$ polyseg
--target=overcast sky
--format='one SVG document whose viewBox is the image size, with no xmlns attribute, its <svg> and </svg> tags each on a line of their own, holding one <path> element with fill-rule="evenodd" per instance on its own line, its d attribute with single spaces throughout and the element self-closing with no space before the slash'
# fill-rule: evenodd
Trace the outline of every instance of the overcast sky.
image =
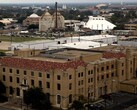
<svg viewBox="0 0 137 110">
<path fill-rule="evenodd" d="M 106 2 L 110 2 L 108 3 L 113 2 L 137 2 L 137 0 L 0 0 L 0 3 L 52 3 L 56 2 L 61 3 L 75 3 L 73 2 L 78 3 L 86 3 L 91 2 L 89 3 L 99 2 L 103 3 Z"/>
</svg>

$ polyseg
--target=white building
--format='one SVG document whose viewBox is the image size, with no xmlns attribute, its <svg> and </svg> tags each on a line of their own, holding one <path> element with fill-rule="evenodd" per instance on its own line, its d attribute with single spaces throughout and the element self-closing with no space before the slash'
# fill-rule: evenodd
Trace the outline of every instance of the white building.
<svg viewBox="0 0 137 110">
<path fill-rule="evenodd" d="M 89 16 L 89 18 L 88 22 L 84 24 L 84 27 L 89 28 L 93 30 L 102 30 L 100 31 L 112 30 L 115 26 L 116 28 L 116 26 L 108 21 L 103 17 L 99 16 L 97 17 Z"/>
</svg>

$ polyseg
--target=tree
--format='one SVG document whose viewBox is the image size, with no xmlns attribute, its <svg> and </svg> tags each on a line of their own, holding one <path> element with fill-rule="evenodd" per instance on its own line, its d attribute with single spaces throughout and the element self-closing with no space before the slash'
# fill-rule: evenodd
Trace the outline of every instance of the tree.
<svg viewBox="0 0 137 110">
<path fill-rule="evenodd" d="M 4 102 L 7 101 L 7 97 L 3 95 L 6 93 L 6 88 L 4 84 L 0 81 L 0 102 Z"/>
<path fill-rule="evenodd" d="M 42 89 L 38 88 L 31 88 L 27 90 L 24 95 L 24 99 L 23 99 L 25 104 L 30 105 L 31 105 L 32 108 L 43 110 L 50 110 L 51 108 L 51 104 L 49 99 L 49 95 L 42 92 Z"/>
<path fill-rule="evenodd" d="M 5 24 L 1 22 L 0 23 L 0 28 L 4 28 Z"/>
<path fill-rule="evenodd" d="M 40 27 L 38 25 L 32 24 L 28 26 L 28 29 L 38 29 Z"/>
<path fill-rule="evenodd" d="M 79 110 L 83 109 L 83 103 L 81 101 L 75 100 L 74 100 L 70 108 L 71 109 Z"/>
</svg>

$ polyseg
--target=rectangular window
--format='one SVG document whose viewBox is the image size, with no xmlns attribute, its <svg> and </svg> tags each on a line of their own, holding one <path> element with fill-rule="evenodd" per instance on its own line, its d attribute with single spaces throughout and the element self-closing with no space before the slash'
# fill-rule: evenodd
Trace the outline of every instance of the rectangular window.
<svg viewBox="0 0 137 110">
<path fill-rule="evenodd" d="M 34 76 L 34 72 L 32 70 L 31 72 L 31 76 Z"/>
<path fill-rule="evenodd" d="M 104 71 L 104 67 L 102 67 L 101 70 Z"/>
<path fill-rule="evenodd" d="M 9 69 L 9 72 L 12 73 L 12 69 Z"/>
<path fill-rule="evenodd" d="M 72 79 L 72 75 L 69 75 L 69 79 Z"/>
<path fill-rule="evenodd" d="M 91 70 L 91 74 L 93 74 L 93 70 Z"/>
<path fill-rule="evenodd" d="M 108 73 L 106 77 L 109 78 L 109 74 Z"/>
<path fill-rule="evenodd" d="M 39 81 L 39 87 L 42 88 L 42 81 Z"/>
<path fill-rule="evenodd" d="M 61 85 L 59 84 L 57 84 L 57 90 L 61 90 Z"/>
<path fill-rule="evenodd" d="M 90 69 L 88 72 L 88 75 L 90 75 Z"/>
<path fill-rule="evenodd" d="M 42 73 L 39 73 L 39 77 L 42 77 Z"/>
<path fill-rule="evenodd" d="M 19 74 L 19 70 L 16 70 L 16 73 Z"/>
<path fill-rule="evenodd" d="M 18 83 L 20 82 L 19 77 L 16 78 L 16 79 L 17 84 Z"/>
<path fill-rule="evenodd" d="M 60 75 L 57 75 L 57 79 L 60 80 L 61 79 Z"/>
<path fill-rule="evenodd" d="M 109 70 L 109 66 L 107 66 L 106 69 Z"/>
<path fill-rule="evenodd" d="M 114 77 L 114 73 L 111 73 L 111 77 Z"/>
<path fill-rule="evenodd" d="M 28 74 L 26 73 L 28 72 L 24 71 L 24 75 Z"/>
<path fill-rule="evenodd" d="M 46 82 L 47 89 L 48 88 L 50 88 L 50 82 Z"/>
<path fill-rule="evenodd" d="M 46 78 L 50 78 L 50 74 L 45 75 L 48 77 Z"/>
<path fill-rule="evenodd" d="M 72 88 L 72 84 L 70 82 L 69 86 L 69 90 L 73 89 Z"/>
<path fill-rule="evenodd" d="M 34 81 L 35 80 L 31 79 L 31 86 L 34 86 Z"/>
<path fill-rule="evenodd" d="M 12 77 L 10 75 L 10 82 L 12 82 Z"/>
<path fill-rule="evenodd" d="M 124 74 L 124 70 L 122 70 L 122 77 Z"/>
<path fill-rule="evenodd" d="M 111 65 L 112 70 L 114 67 L 114 65 Z"/>
<path fill-rule="evenodd" d="M 83 77 L 83 72 L 81 72 L 81 77 Z"/>
<path fill-rule="evenodd" d="M 93 78 L 91 78 L 91 82 L 93 82 Z"/>
<path fill-rule="evenodd" d="M 104 75 L 103 76 L 102 74 L 101 79 L 104 79 Z"/>
<path fill-rule="evenodd" d="M 88 83 L 90 83 L 90 77 L 88 80 Z"/>
<path fill-rule="evenodd" d="M 80 77 L 80 73 L 78 73 L 78 77 Z"/>
<path fill-rule="evenodd" d="M 5 70 L 7 69 L 3 68 L 3 72 L 7 71 Z"/>
<path fill-rule="evenodd" d="M 4 74 L 3 77 L 3 81 L 6 81 L 6 78 Z"/>
</svg>

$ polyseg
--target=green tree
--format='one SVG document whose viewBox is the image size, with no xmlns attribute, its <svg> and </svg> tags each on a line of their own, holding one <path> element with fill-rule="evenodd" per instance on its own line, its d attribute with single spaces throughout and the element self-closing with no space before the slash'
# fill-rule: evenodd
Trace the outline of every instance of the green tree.
<svg viewBox="0 0 137 110">
<path fill-rule="evenodd" d="M 0 81 L 0 102 L 4 102 L 7 101 L 7 97 L 4 95 L 6 92 L 6 88 L 4 84 Z"/>
<path fill-rule="evenodd" d="M 28 29 L 38 29 L 40 27 L 38 25 L 32 24 L 28 26 Z"/>
<path fill-rule="evenodd" d="M 0 23 L 0 28 L 4 28 L 5 24 L 1 22 Z"/>
<path fill-rule="evenodd" d="M 70 109 L 81 110 L 83 109 L 83 103 L 81 101 L 75 100 L 74 100 L 70 108 Z"/>
<path fill-rule="evenodd" d="M 51 104 L 49 99 L 49 95 L 48 94 L 44 94 L 42 91 L 42 89 L 38 88 L 31 88 L 27 90 L 24 95 L 24 99 L 23 99 L 25 104 L 30 105 L 31 105 L 32 108 L 43 110 L 50 110 L 51 108 Z"/>
</svg>

